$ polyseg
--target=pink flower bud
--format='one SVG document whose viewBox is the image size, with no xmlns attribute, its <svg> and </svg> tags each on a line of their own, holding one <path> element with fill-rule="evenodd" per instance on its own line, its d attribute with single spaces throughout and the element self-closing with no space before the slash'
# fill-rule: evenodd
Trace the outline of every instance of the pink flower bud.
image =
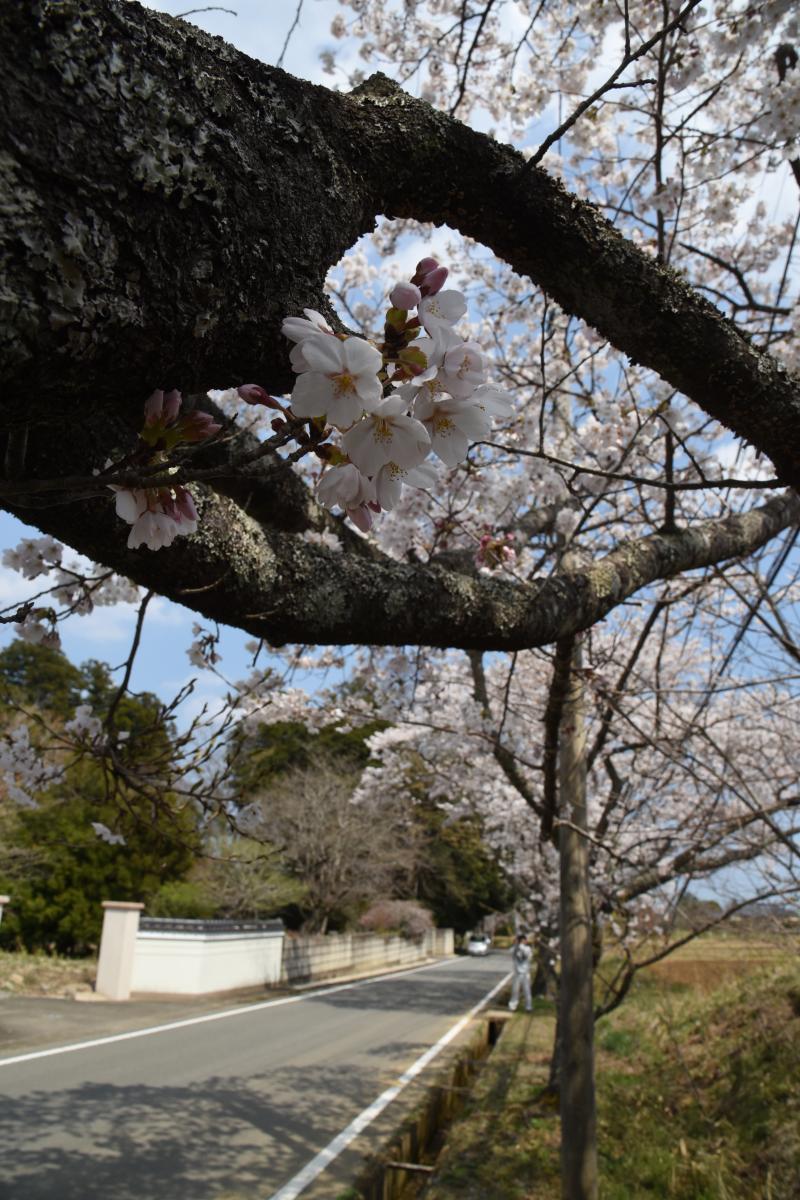
<svg viewBox="0 0 800 1200">
<path fill-rule="evenodd" d="M 259 385 L 252 383 L 239 386 L 237 389 L 238 395 L 245 402 L 253 405 L 260 404 L 273 409 L 280 409 L 281 406 Z"/>
<path fill-rule="evenodd" d="M 425 257 L 417 265 L 414 280 L 418 276 L 424 277 L 439 267 L 438 260 L 432 257 Z"/>
<path fill-rule="evenodd" d="M 432 296 L 439 292 L 443 286 L 448 276 L 448 269 L 444 267 L 438 267 L 426 275 L 421 286 L 421 291 L 424 296 Z"/>
<path fill-rule="evenodd" d="M 191 494 L 185 487 L 179 486 L 175 490 L 175 505 L 179 513 L 181 518 L 192 521 L 198 521 L 198 513 Z"/>
<path fill-rule="evenodd" d="M 347 509 L 347 515 L 351 522 L 364 533 L 368 533 L 372 526 L 374 519 L 369 507 L 365 504 L 361 504 L 355 508 Z"/>
<path fill-rule="evenodd" d="M 164 396 L 164 406 L 163 411 L 165 424 L 169 425 L 173 423 L 177 417 L 181 407 L 182 399 L 180 391 L 173 389 Z"/>
<path fill-rule="evenodd" d="M 215 435 L 223 427 L 215 421 L 210 414 L 198 410 L 194 410 L 183 416 L 177 426 L 181 436 L 181 440 L 187 443 L 201 442 Z"/>
<path fill-rule="evenodd" d="M 160 389 L 156 389 L 146 401 L 144 407 L 145 424 L 155 424 L 161 419 L 164 406 L 164 392 Z"/>
<path fill-rule="evenodd" d="M 395 308 L 407 311 L 412 308 L 416 307 L 419 303 L 422 297 L 420 290 L 415 284 L 408 282 L 401 282 L 394 287 L 390 294 L 390 303 Z"/>
</svg>

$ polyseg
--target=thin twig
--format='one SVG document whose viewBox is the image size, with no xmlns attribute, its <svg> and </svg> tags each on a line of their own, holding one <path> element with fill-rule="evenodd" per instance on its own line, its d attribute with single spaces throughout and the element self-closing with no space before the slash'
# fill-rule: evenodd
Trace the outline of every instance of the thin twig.
<svg viewBox="0 0 800 1200">
<path fill-rule="evenodd" d="M 191 15 L 213 11 L 219 11 L 227 13 L 236 17 L 238 14 L 235 10 L 231 10 L 217 5 L 193 9 L 179 14 L 175 14 L 175 19 L 183 19 Z"/>
<path fill-rule="evenodd" d="M 747 480 L 724 477 L 719 479 L 704 479 L 697 481 L 674 482 L 618 472 L 574 463 L 543 452 L 523 449 L 485 440 L 474 443 L 517 456 L 542 459 L 552 464 L 572 471 L 576 474 L 586 474 L 600 476 L 608 479 L 668 490 L 681 491 L 701 490 L 711 488 L 777 489 L 784 486 L 779 479 L 759 480 Z"/>
<path fill-rule="evenodd" d="M 277 67 L 282 67 L 285 55 L 288 49 L 291 38 L 296 28 L 298 27 L 303 8 L 304 0 L 298 0 L 297 9 L 296 8 L 294 19 L 288 31 L 279 57 L 276 64 Z"/>
<path fill-rule="evenodd" d="M 134 662 L 140 643 L 147 607 L 155 594 L 151 589 L 145 595 L 139 608 L 135 630 L 130 652 L 126 663 L 124 677 L 109 707 L 105 722 L 106 727 L 110 728 L 115 713 L 123 696 L 127 689 L 130 679 Z"/>
</svg>

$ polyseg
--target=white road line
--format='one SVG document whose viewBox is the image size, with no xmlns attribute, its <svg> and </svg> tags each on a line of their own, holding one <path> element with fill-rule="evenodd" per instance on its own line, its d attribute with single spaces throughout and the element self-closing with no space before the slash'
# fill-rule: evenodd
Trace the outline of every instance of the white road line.
<svg viewBox="0 0 800 1200">
<path fill-rule="evenodd" d="M 511 977 L 509 973 L 475 1006 L 448 1031 L 435 1045 L 430 1048 L 403 1073 L 394 1085 L 387 1089 L 370 1105 L 362 1112 L 286 1184 L 270 1196 L 267 1200 L 293 1200 L 303 1192 L 357 1136 L 379 1115 L 448 1043 L 454 1039 L 469 1022 L 507 983 Z"/>
<path fill-rule="evenodd" d="M 0 1068 L 47 1057 L 80 1051 L 102 1046 L 247 1014 L 279 1006 L 301 1002 L 385 980 L 393 980 L 434 968 L 454 960 L 441 960 L 423 966 L 320 989 L 286 997 L 172 1022 L 165 1024 L 31 1052 L 0 1059 Z"/>
</svg>

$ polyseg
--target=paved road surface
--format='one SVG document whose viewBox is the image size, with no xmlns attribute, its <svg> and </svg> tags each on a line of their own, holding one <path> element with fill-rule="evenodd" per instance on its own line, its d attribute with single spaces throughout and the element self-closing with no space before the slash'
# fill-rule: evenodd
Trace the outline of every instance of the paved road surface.
<svg viewBox="0 0 800 1200">
<path fill-rule="evenodd" d="M 367 981 L 210 1020 L 201 1016 L 183 1027 L 17 1062 L 0 1059 L 0 1200 L 267 1200 L 506 975 L 506 956 L 497 954 L 484 959 L 455 959 L 399 976 Z"/>
</svg>

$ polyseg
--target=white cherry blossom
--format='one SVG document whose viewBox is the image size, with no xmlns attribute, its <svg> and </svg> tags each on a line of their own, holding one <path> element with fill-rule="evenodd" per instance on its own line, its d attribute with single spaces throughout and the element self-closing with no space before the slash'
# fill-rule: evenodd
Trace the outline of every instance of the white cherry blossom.
<svg viewBox="0 0 800 1200">
<path fill-rule="evenodd" d="M 49 619 L 45 622 L 39 619 L 42 611 L 34 609 L 23 621 L 14 625 L 15 634 L 25 642 L 36 645 L 40 644 L 50 648 L 59 649 L 61 644 L 60 636 L 53 623 L 53 619 Z"/>
<path fill-rule="evenodd" d="M 281 332 L 288 338 L 296 343 L 290 354 L 290 359 L 293 370 L 298 373 L 310 369 L 304 354 L 304 343 L 311 337 L 327 336 L 335 337 L 334 331 L 330 327 L 325 319 L 318 311 L 311 309 L 304 309 L 305 317 L 286 317 L 282 323 Z"/>
<path fill-rule="evenodd" d="M 438 478 L 438 472 L 434 463 L 424 462 L 415 467 L 403 468 L 394 462 L 389 462 L 380 469 L 374 480 L 377 501 L 382 510 L 391 511 L 401 499 L 403 484 L 418 488 L 434 488 Z"/>
<path fill-rule="evenodd" d="M 135 549 L 142 545 L 154 550 L 170 546 L 177 536 L 191 535 L 196 532 L 198 515 L 191 495 L 184 487 L 177 487 L 169 491 L 165 489 L 130 489 L 113 487 L 116 493 L 115 504 L 117 515 L 132 526 L 127 542 L 128 548 Z"/>
<path fill-rule="evenodd" d="M 373 412 L 381 397 L 382 387 L 377 375 L 383 365 L 382 356 L 376 348 L 361 338 L 351 337 L 342 342 L 334 338 L 308 337 L 302 344 L 304 358 L 310 368 L 299 375 L 291 397 L 292 411 L 299 417 L 326 417 L 327 421 L 340 429 L 346 429 L 358 419 L 363 411 Z"/>
<path fill-rule="evenodd" d="M 76 708 L 73 718 L 65 724 L 64 728 L 68 732 L 73 734 L 80 740 L 94 741 L 102 735 L 102 721 L 93 715 L 91 706 L 84 704 Z"/>
<path fill-rule="evenodd" d="M 419 338 L 412 343 L 411 347 L 422 352 L 425 356 L 427 363 L 426 369 L 416 376 L 414 382 L 418 383 L 427 381 L 434 378 L 442 366 L 446 355 L 449 350 L 462 344 L 461 339 L 453 329 L 445 324 L 434 328 L 431 336 Z"/>
<path fill-rule="evenodd" d="M 491 423 L 485 409 L 473 403 L 471 399 L 459 400 L 445 396 L 439 401 L 432 399 L 430 388 L 422 388 L 414 404 L 414 417 L 425 426 L 429 434 L 432 450 L 447 466 L 454 466 L 465 459 L 471 443 L 485 438 L 490 431 Z"/>
<path fill-rule="evenodd" d="M 123 835 L 111 831 L 106 825 L 101 822 L 91 822 L 91 827 L 98 838 L 110 845 L 126 845 L 126 840 Z"/>
<path fill-rule="evenodd" d="M 480 346 L 474 342 L 467 342 L 452 347 L 445 352 L 439 376 L 439 380 L 446 391 L 457 399 L 464 399 L 472 395 L 476 388 L 485 383 L 486 365 Z"/>
<path fill-rule="evenodd" d="M 317 336 L 321 334 L 335 336 L 333 331 L 325 319 L 318 311 L 309 308 L 304 309 L 305 317 L 296 317 L 290 316 L 285 318 L 281 327 L 282 334 L 298 344 L 311 336 Z"/>
<path fill-rule="evenodd" d="M 385 464 L 394 463 L 404 469 L 414 467 L 423 461 L 430 449 L 430 437 L 424 426 L 417 420 L 406 415 L 407 402 L 397 393 L 380 402 L 373 413 L 355 424 L 343 437 L 343 446 L 349 456 L 364 474 L 374 476 Z"/>
<path fill-rule="evenodd" d="M 6 549 L 1 557 L 3 565 L 20 572 L 24 578 L 31 580 L 41 575 L 46 575 L 55 566 L 61 563 L 64 546 L 51 537 L 45 536 L 38 538 L 23 538 L 14 549 Z"/>
<path fill-rule="evenodd" d="M 426 330 L 432 337 L 436 328 L 451 327 L 466 314 L 467 308 L 466 299 L 462 293 L 454 290 L 446 290 L 424 297 L 420 303 L 418 309 L 419 319 Z"/>
<path fill-rule="evenodd" d="M 341 553 L 343 548 L 340 539 L 333 533 L 326 530 L 322 531 L 306 530 L 301 536 L 301 540 L 310 545 L 317 545 L 322 547 L 335 553 Z"/>
<path fill-rule="evenodd" d="M 329 467 L 323 474 L 317 485 L 317 498 L 328 510 L 337 507 L 347 511 L 375 501 L 375 493 L 373 484 L 354 464 L 349 463 L 335 467 Z"/>
<path fill-rule="evenodd" d="M 470 398 L 472 404 L 480 408 L 490 416 L 504 416 L 510 413 L 512 406 L 511 398 L 507 393 L 491 384 L 482 384 L 474 390 Z"/>
<path fill-rule="evenodd" d="M 44 757 L 39 748 L 31 745 L 28 725 L 20 724 L 0 738 L 0 777 L 9 799 L 23 807 L 37 808 L 36 794 L 63 777 L 63 766 Z"/>
</svg>

